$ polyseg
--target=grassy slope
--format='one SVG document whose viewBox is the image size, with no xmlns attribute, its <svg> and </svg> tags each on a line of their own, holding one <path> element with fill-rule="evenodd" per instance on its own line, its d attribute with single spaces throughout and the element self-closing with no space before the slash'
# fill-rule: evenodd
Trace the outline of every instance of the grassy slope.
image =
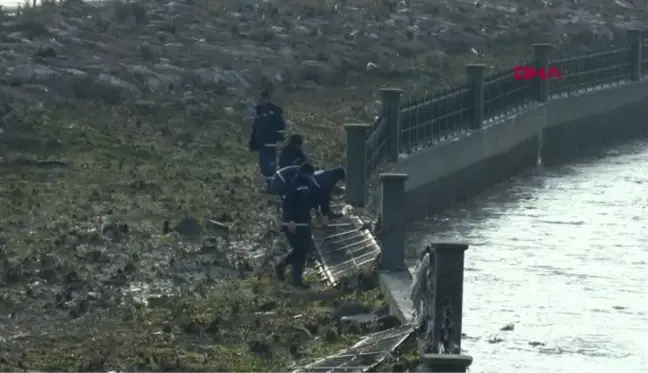
<svg viewBox="0 0 648 373">
<path fill-rule="evenodd" d="M 122 109 L 90 105 L 25 110 L 20 127 L 20 141 L 3 140 L 7 161 L 1 165 L 0 204 L 1 249 L 0 336 L 7 340 L 0 352 L 0 370 L 104 370 L 262 371 L 286 369 L 294 361 L 306 361 L 332 352 L 360 338 L 352 334 L 338 335 L 330 312 L 344 300 L 356 300 L 375 308 L 383 305 L 378 291 L 347 295 L 323 288 L 306 294 L 283 288 L 273 280 L 250 278 L 247 271 L 237 271 L 227 250 L 237 249 L 236 244 L 160 234 L 163 219 L 175 222 L 187 214 L 202 220 L 211 216 L 232 226 L 229 237 L 246 245 L 253 240 L 262 247 L 271 243 L 258 237 L 265 231 L 270 210 L 266 197 L 260 197 L 256 163 L 245 147 L 247 135 L 236 120 L 204 124 L 187 121 L 170 110 L 165 121 Z M 138 283 L 176 282 L 182 292 L 152 307 L 140 306 L 115 289 L 126 287 L 125 280 Z M 311 122 L 300 128 L 314 140 L 313 148 L 323 156 L 322 139 L 339 138 L 337 126 Z M 129 233 L 116 244 L 98 234 L 102 216 L 109 215 L 129 226 Z M 33 161 L 61 161 L 68 166 L 62 173 L 36 166 Z M 213 266 L 223 270 L 215 275 L 190 277 L 187 271 L 213 273 Z M 328 161 L 340 160 L 339 142 Z M 240 272 L 239 276 L 216 282 L 216 277 Z M 270 315 L 255 314 L 270 309 Z"/>
</svg>

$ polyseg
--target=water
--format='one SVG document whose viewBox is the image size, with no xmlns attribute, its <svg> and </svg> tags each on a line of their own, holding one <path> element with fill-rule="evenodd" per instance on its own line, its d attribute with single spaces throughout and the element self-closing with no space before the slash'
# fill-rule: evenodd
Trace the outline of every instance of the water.
<svg viewBox="0 0 648 373">
<path fill-rule="evenodd" d="M 611 371 L 648 372 L 648 350 L 645 339 L 648 334 L 648 180 L 648 142 L 630 144 L 607 152 L 605 156 L 555 168 L 540 168 L 495 188 L 475 200 L 471 205 L 418 224 L 426 233 L 417 243 L 444 239 L 465 241 L 471 245 L 466 258 L 464 313 L 464 350 L 475 358 L 471 372 L 493 373 L 514 372 L 552 373 L 567 372 L 607 373 Z M 514 331 L 500 331 L 508 322 L 515 325 Z"/>
</svg>

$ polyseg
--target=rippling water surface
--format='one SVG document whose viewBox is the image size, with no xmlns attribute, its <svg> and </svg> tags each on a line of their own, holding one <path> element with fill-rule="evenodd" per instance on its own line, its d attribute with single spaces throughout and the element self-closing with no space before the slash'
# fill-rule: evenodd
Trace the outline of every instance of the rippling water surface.
<svg viewBox="0 0 648 373">
<path fill-rule="evenodd" d="M 630 144 L 607 152 L 605 156 L 555 168 L 540 168 L 497 187 L 478 198 L 468 206 L 418 224 L 415 231 L 425 231 L 424 235 L 416 234 L 411 238 L 420 247 L 422 242 L 438 240 L 458 240 L 471 243 L 466 258 L 464 310 L 464 350 L 475 358 L 471 372 L 495 373 L 518 372 L 602 372 L 648 372 L 648 142 Z M 514 331 L 500 331 L 508 322 L 515 325 Z"/>
</svg>

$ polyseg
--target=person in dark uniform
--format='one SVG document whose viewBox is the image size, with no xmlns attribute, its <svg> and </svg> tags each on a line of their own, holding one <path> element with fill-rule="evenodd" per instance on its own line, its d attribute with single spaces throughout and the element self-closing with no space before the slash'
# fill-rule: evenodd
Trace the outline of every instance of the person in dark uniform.
<svg viewBox="0 0 648 373">
<path fill-rule="evenodd" d="M 291 181 L 298 172 L 300 168 L 300 165 L 295 165 L 282 168 L 278 170 L 273 177 L 271 184 L 271 192 L 278 195 L 282 197 L 286 195 Z M 320 186 L 316 178 L 313 178 L 311 185 L 312 188 L 319 188 Z M 314 193 L 319 194 L 319 191 L 313 190 Z M 315 175 L 321 171 L 317 171 L 313 174 Z M 327 180 L 327 177 L 323 177 L 323 180 Z M 319 202 L 319 199 L 316 201 Z"/>
<path fill-rule="evenodd" d="M 282 168 L 293 165 L 300 165 L 308 160 L 307 159 L 302 149 L 303 141 L 303 136 L 296 134 L 294 134 L 289 137 L 288 143 L 281 151 L 279 158 L 279 167 Z"/>
<path fill-rule="evenodd" d="M 318 186 L 319 190 L 316 196 L 318 199 L 315 203 L 315 207 L 319 207 L 321 213 L 324 218 L 333 218 L 340 217 L 342 214 L 337 214 L 331 211 L 330 207 L 333 192 L 339 182 L 344 182 L 346 177 L 346 172 L 344 168 L 340 167 L 324 170 L 319 170 L 314 173 L 314 183 Z"/>
<path fill-rule="evenodd" d="M 271 102 L 269 92 L 264 90 L 260 96 L 259 102 L 256 108 L 256 116 L 249 144 L 250 151 L 259 151 L 259 162 L 260 170 L 266 182 L 267 187 L 269 188 L 272 177 L 276 171 L 277 153 L 283 144 L 286 125 L 283 116 L 283 109 Z"/>
<path fill-rule="evenodd" d="M 283 199 L 287 193 L 291 182 L 295 176 L 299 171 L 301 165 L 293 165 L 291 166 L 283 167 L 276 171 L 271 182 L 271 186 L 270 189 L 271 193 L 275 194 L 279 196 Z"/>
<path fill-rule="evenodd" d="M 277 278 L 281 281 L 285 281 L 284 271 L 287 265 L 291 265 L 292 279 L 292 285 L 303 288 L 308 288 L 303 279 L 303 274 L 309 252 L 312 246 L 311 223 L 311 210 L 314 203 L 314 194 L 312 190 L 314 169 L 310 163 L 305 163 L 300 166 L 298 171 L 289 184 L 287 193 L 282 201 L 282 229 L 285 233 L 291 250 L 281 258 L 275 268 Z"/>
</svg>

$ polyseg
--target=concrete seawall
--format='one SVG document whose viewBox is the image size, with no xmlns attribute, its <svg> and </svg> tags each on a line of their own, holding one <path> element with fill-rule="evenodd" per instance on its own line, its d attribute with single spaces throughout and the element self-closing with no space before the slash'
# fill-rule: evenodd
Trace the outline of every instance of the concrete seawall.
<svg viewBox="0 0 648 373">
<path fill-rule="evenodd" d="M 409 219 L 436 213 L 479 193 L 496 183 L 536 165 L 540 158 L 545 165 L 559 163 L 581 154 L 584 150 L 638 137 L 648 130 L 648 123 L 644 123 L 648 115 L 648 82 L 633 82 L 616 86 L 588 91 L 567 97 L 552 97 L 549 101 L 518 112 L 460 138 L 414 154 L 403 160 L 392 165 L 391 171 L 410 175 L 406 183 L 407 214 Z"/>
</svg>

